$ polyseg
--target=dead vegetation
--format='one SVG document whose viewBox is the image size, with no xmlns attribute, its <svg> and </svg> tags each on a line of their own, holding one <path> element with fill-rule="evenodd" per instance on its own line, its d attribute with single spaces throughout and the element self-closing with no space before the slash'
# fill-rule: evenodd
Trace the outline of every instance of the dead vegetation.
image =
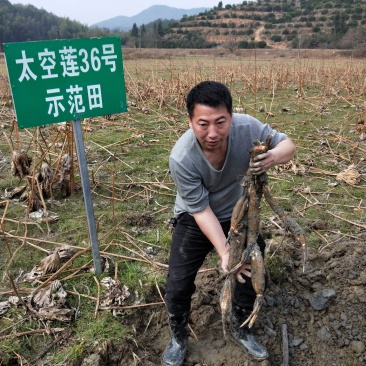
<svg viewBox="0 0 366 366">
<path fill-rule="evenodd" d="M 267 206 L 263 206 L 261 230 L 266 234 L 268 245 L 267 264 L 283 287 L 290 283 L 284 269 L 291 267 L 294 287 L 311 279 L 316 282 L 317 258 L 328 253 L 336 254 L 339 243 L 351 239 L 360 247 L 365 239 L 365 173 L 366 70 L 364 60 L 333 53 L 291 50 L 241 53 L 227 55 L 219 49 L 213 52 L 152 50 L 143 55 L 139 50 L 124 50 L 126 83 L 129 106 L 129 113 L 84 121 L 83 126 L 104 273 L 100 277 L 94 275 L 71 123 L 66 123 L 26 130 L 17 130 L 7 82 L 3 76 L 0 82 L 0 106 L 1 248 L 0 271 L 2 282 L 0 293 L 0 357 L 4 365 L 19 364 L 60 364 L 75 365 L 105 341 L 121 341 L 120 334 L 128 334 L 125 339 L 134 339 L 138 346 L 129 345 L 125 354 L 112 362 L 105 353 L 103 364 L 151 365 L 159 363 L 159 347 L 164 347 L 161 331 L 162 325 L 164 280 L 170 235 L 164 224 L 171 217 L 175 190 L 167 170 L 167 156 L 176 139 L 187 127 L 183 97 L 194 84 L 208 78 L 226 83 L 233 90 L 235 110 L 249 113 L 287 133 L 299 148 L 295 160 L 270 172 L 271 191 L 285 211 L 294 215 L 304 229 L 311 251 L 308 275 L 302 275 L 301 250 L 290 249 L 286 244 L 289 240 L 281 219 Z M 365 351 L 355 354 L 345 346 L 332 346 L 336 360 L 340 355 L 352 365 L 365 359 Z M 307 365 L 306 350 L 291 345 L 290 360 L 295 365 Z M 194 309 L 192 327 L 199 327 L 200 315 L 207 302 L 202 294 L 200 306 Z M 157 330 L 154 352 L 148 343 L 141 345 L 143 335 Z M 195 364 L 220 365 L 204 354 L 201 360 L 188 361 L 187 365 Z M 211 285 L 215 282 L 213 264 L 206 263 L 204 270 Z M 108 331 L 98 329 L 98 337 L 90 328 L 105 320 Z M 355 286 L 365 286 L 359 269 L 355 268 Z M 365 323 L 353 328 L 363 342 Z M 273 364 L 280 364 L 281 350 L 274 349 Z M 66 350 L 57 362 L 54 358 L 61 348 Z M 280 258 L 285 265 L 275 268 L 275 258 Z M 285 321 L 289 333 L 294 332 L 295 326 Z M 272 344 L 271 335 L 264 333 L 264 340 Z M 150 352 L 142 358 L 141 347 Z M 308 347 L 315 351 L 316 342 Z M 35 341 L 42 334 L 44 341 Z M 216 312 L 210 308 L 214 320 Z"/>
</svg>

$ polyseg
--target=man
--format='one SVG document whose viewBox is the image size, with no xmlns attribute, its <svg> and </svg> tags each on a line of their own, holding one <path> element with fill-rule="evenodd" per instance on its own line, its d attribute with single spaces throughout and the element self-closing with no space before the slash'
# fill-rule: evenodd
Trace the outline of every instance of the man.
<svg viewBox="0 0 366 366">
<path fill-rule="evenodd" d="M 179 366 L 183 364 L 187 347 L 187 327 L 191 304 L 191 298 L 195 290 L 195 277 L 207 254 L 214 248 L 220 257 L 222 270 L 227 272 L 229 256 L 229 248 L 226 242 L 232 211 L 244 188 L 239 183 L 239 178 L 249 169 L 255 175 L 261 174 L 274 165 L 288 162 L 295 155 L 296 149 L 292 141 L 284 134 L 274 130 L 269 126 L 248 115 L 232 113 L 232 98 L 227 86 L 213 81 L 204 81 L 195 86 L 188 94 L 186 102 L 190 129 L 181 136 L 173 148 L 169 160 L 170 170 L 177 189 L 174 213 L 176 219 L 170 255 L 165 298 L 172 337 L 163 354 L 163 366 Z M 268 357 L 267 350 L 255 340 L 249 328 L 240 326 L 251 312 L 256 295 L 250 280 L 250 264 L 244 264 L 237 274 L 246 280 L 243 284 L 237 281 L 234 292 L 231 319 L 231 333 L 238 344 L 248 353 L 260 360 Z M 271 150 L 256 157 L 255 161 L 251 163 L 249 152 L 255 138 L 263 142 L 268 134 L 273 134 Z M 263 254 L 265 245 L 263 239 L 259 237 L 258 242 Z"/>
</svg>

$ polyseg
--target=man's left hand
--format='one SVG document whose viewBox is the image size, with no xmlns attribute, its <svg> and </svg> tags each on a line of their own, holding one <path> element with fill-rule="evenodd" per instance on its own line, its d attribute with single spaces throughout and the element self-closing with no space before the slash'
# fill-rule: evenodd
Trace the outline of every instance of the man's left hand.
<svg viewBox="0 0 366 366">
<path fill-rule="evenodd" d="M 236 274 L 237 280 L 241 283 L 245 283 L 246 281 L 244 277 L 251 277 L 251 263 L 249 262 L 245 262 L 240 268 Z"/>
<path fill-rule="evenodd" d="M 260 154 L 254 157 L 252 162 L 250 162 L 249 167 L 250 172 L 254 175 L 259 175 L 265 173 L 270 167 L 274 165 L 274 160 L 275 162 L 274 156 L 271 150 L 270 150 L 265 153 Z"/>
</svg>

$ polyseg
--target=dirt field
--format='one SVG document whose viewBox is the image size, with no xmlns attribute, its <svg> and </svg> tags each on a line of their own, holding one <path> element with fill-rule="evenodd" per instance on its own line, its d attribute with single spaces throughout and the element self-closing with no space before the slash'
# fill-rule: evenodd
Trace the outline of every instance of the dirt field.
<svg viewBox="0 0 366 366">
<path fill-rule="evenodd" d="M 265 297 L 266 302 L 255 325 L 253 330 L 257 337 L 268 349 L 270 356 L 268 360 L 260 362 L 254 360 L 246 354 L 230 339 L 224 339 L 219 304 L 219 297 L 222 283 L 218 282 L 219 274 L 214 270 L 203 272 L 197 278 L 197 291 L 194 297 L 190 323 L 191 329 L 185 366 L 236 366 L 267 365 L 276 366 L 285 365 L 287 354 L 282 342 L 288 340 L 288 365 L 297 366 L 353 366 L 366 364 L 366 326 L 365 311 L 366 257 L 364 253 L 366 234 L 365 228 L 355 227 L 353 235 L 343 235 L 334 231 L 328 245 L 309 249 L 309 259 L 306 273 L 302 273 L 302 254 L 300 248 L 295 248 L 291 239 L 272 227 L 263 228 L 267 239 L 267 256 L 271 256 L 273 248 L 280 247 L 275 255 L 284 261 L 279 274 L 272 275 Z M 160 365 L 160 357 L 169 339 L 169 334 L 165 309 L 161 307 L 140 311 L 134 318 L 123 319 L 136 328 L 135 338 L 127 344 L 111 344 L 89 359 L 85 359 L 83 365 L 99 364 L 104 365 Z M 313 50 L 307 50 L 302 57 L 327 57 L 354 56 L 331 50 L 313 54 Z M 332 222 L 309 222 L 305 228 L 306 233 L 328 227 L 332 227 Z M 266 51 L 259 53 L 260 57 L 284 57 L 280 50 L 272 50 L 269 56 Z M 298 58 L 297 50 L 286 50 L 286 58 Z M 137 52 L 126 57 L 138 58 Z M 160 298 L 156 292 L 156 298 L 150 300 L 159 302 Z M 287 328 L 287 337 L 282 331 Z"/>
<path fill-rule="evenodd" d="M 308 267 L 306 273 L 302 274 L 301 253 L 298 248 L 294 248 L 290 239 L 286 239 L 286 243 L 282 244 L 282 251 L 287 265 L 281 281 L 277 283 L 271 282 L 265 296 L 266 302 L 258 320 L 253 327 L 259 341 L 266 345 L 270 354 L 269 360 L 258 362 L 241 351 L 239 347 L 230 339 L 225 340 L 223 336 L 221 318 L 218 300 L 222 284 L 218 282 L 219 275 L 213 270 L 201 273 L 197 279 L 197 291 L 194 298 L 190 322 L 191 331 L 185 366 L 196 366 L 283 365 L 284 357 L 283 339 L 288 339 L 289 365 L 297 366 L 350 365 L 364 365 L 366 361 L 366 334 L 365 307 L 366 259 L 363 242 L 341 237 L 328 251 L 310 250 Z M 82 365 L 159 365 L 161 355 L 169 339 L 166 315 L 164 308 L 159 308 L 152 311 L 142 311 L 132 318 L 124 319 L 132 326 L 136 327 L 136 336 L 131 342 L 123 344 L 110 344 L 84 360 Z M 325 296 L 323 303 L 315 301 L 320 299 L 320 292 Z M 283 328 L 285 324 L 288 336 L 284 337 Z M 273 238 L 268 241 L 280 239 Z"/>
<path fill-rule="evenodd" d="M 366 321 L 365 317 L 366 297 L 366 256 L 364 252 L 366 237 L 366 226 L 362 219 L 353 220 L 350 214 L 358 212 L 364 215 L 364 198 L 355 198 L 349 185 L 345 185 L 337 192 L 340 202 L 344 196 L 350 201 L 347 209 L 335 198 L 330 206 L 318 204 L 319 215 L 325 212 L 327 207 L 336 207 L 343 220 L 351 222 L 353 231 L 340 231 L 339 227 L 323 220 L 307 221 L 304 230 L 315 239 L 309 249 L 309 257 L 306 273 L 302 272 L 302 253 L 300 248 L 294 246 L 292 239 L 270 221 L 262 221 L 262 230 L 267 242 L 267 259 L 273 255 L 281 261 L 275 271 L 269 272 L 271 281 L 265 295 L 265 303 L 253 328 L 254 333 L 259 341 L 267 347 L 270 355 L 269 360 L 258 362 L 246 354 L 230 339 L 224 339 L 222 327 L 219 299 L 223 283 L 218 272 L 213 268 L 213 260 L 207 260 L 197 278 L 197 290 L 194 296 L 189 324 L 191 328 L 188 345 L 188 350 L 184 366 L 243 366 L 263 365 L 280 366 L 357 366 L 366 364 Z M 311 124 L 315 127 L 298 142 L 312 141 L 317 154 L 305 154 L 309 150 L 303 149 L 302 163 L 306 158 L 313 158 L 319 161 L 328 159 L 337 169 L 332 170 L 332 177 L 350 162 L 357 145 L 364 149 L 366 140 L 359 139 L 355 145 L 350 144 L 348 153 L 343 155 L 335 151 L 342 140 L 335 137 L 342 132 L 337 129 L 343 118 L 355 124 L 366 95 L 358 91 L 364 88 L 364 77 L 360 79 L 363 87 L 351 89 L 346 97 L 340 96 L 342 103 L 342 118 L 338 115 L 340 106 L 334 101 L 337 97 L 336 89 L 345 90 L 346 80 L 353 71 L 350 66 L 350 72 L 337 75 L 335 86 L 305 100 L 309 104 L 301 104 L 294 96 L 298 80 L 296 76 L 283 106 L 291 102 L 292 109 L 299 111 L 288 117 L 279 109 L 276 121 L 279 126 L 286 120 L 294 120 L 303 105 L 315 116 L 307 119 L 301 117 L 298 129 Z M 153 366 L 161 364 L 161 355 L 170 338 L 165 309 L 163 305 L 139 307 L 121 316 L 118 321 L 129 330 L 133 330 L 126 340 L 98 344 L 94 347 L 85 347 L 80 357 L 69 363 L 56 363 L 48 361 L 46 355 L 32 366 Z M 188 59 L 199 51 L 143 50 L 124 50 L 125 61 L 136 62 L 136 74 L 148 75 L 151 67 L 150 59 L 167 60 L 173 55 Z M 329 59 L 333 62 L 329 70 L 336 68 L 337 60 L 364 57 L 364 51 L 339 51 L 325 50 L 320 53 L 313 50 L 301 50 L 301 58 Z M 258 59 L 269 60 L 279 59 L 292 62 L 299 57 L 299 50 L 257 50 Z M 74 333 L 68 339 L 46 347 L 46 351 L 57 353 L 68 345 L 83 345 L 83 339 Z M 326 202 L 329 189 L 328 185 L 329 174 L 323 177 L 324 185 L 312 186 L 315 196 L 322 189 L 322 200 Z M 142 81 L 143 88 L 135 95 L 158 95 L 149 84 L 155 83 L 152 77 Z M 163 296 L 165 288 L 161 287 L 143 301 L 147 304 L 161 302 L 160 290 Z M 215 49 L 201 56 L 214 56 L 215 65 L 225 52 L 221 49 Z M 146 118 L 144 109 L 135 107 L 131 112 L 136 120 Z M 153 261 L 167 264 L 166 252 L 152 254 Z M 365 157 L 360 157 L 358 168 L 364 178 L 366 172 Z M 331 122 L 337 123 L 324 126 L 316 124 L 327 116 L 332 111 Z M 322 73 L 312 74 L 309 66 L 307 77 L 313 84 Z M 253 57 L 254 51 L 249 50 L 244 53 L 238 51 L 232 58 L 246 56 Z M 170 90 L 177 90 L 172 77 L 172 88 L 164 88 L 162 95 L 168 98 Z M 327 85 L 329 78 L 325 67 L 324 80 L 320 78 L 319 85 Z M 270 85 L 273 80 L 264 75 L 262 85 Z M 217 72 L 216 76 L 231 78 L 236 72 L 221 74 Z M 138 59 L 147 60 L 146 69 L 141 69 Z M 134 136 L 142 136 L 135 121 Z M 132 96 L 138 84 L 131 83 L 130 91 Z M 297 134 L 293 125 L 289 124 L 286 128 Z M 141 231 L 150 224 L 140 222 Z M 330 140 L 333 149 L 324 150 Z M 24 363 L 15 361 L 5 365 L 19 365 Z M 298 184 L 290 189 L 308 188 Z M 308 208 L 314 205 L 304 198 Z M 288 354 L 283 344 L 288 341 Z M 131 224 L 123 217 L 129 229 Z M 145 101 L 139 104 L 144 106 L 149 104 Z M 354 190 L 364 189 L 364 184 Z M 331 219 L 335 221 L 333 216 L 323 215 Z"/>
</svg>

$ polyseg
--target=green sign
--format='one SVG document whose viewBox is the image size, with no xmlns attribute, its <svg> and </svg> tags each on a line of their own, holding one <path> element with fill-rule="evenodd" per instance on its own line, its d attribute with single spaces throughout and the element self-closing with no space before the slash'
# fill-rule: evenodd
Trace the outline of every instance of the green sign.
<svg viewBox="0 0 366 366">
<path fill-rule="evenodd" d="M 5 56 L 18 124 L 20 128 L 32 127 L 65 121 L 79 120 L 85 118 L 128 111 L 127 107 L 120 37 L 109 37 L 63 40 L 10 43 L 4 43 Z"/>
</svg>

